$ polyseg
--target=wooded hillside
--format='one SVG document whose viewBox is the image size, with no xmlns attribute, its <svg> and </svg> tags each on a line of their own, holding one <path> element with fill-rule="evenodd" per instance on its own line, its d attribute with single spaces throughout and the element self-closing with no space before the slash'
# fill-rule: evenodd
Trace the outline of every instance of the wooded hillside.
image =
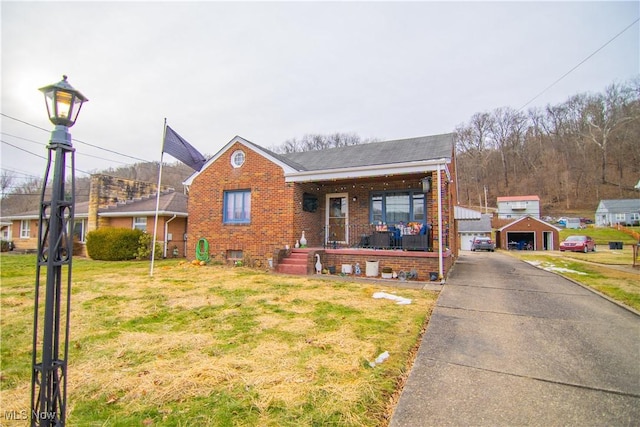
<svg viewBox="0 0 640 427">
<path fill-rule="evenodd" d="M 595 210 L 600 199 L 635 198 L 640 196 L 634 187 L 640 179 L 640 78 L 621 84 L 611 84 L 601 93 L 584 93 L 573 96 L 560 105 L 549 105 L 543 109 L 532 109 L 525 113 L 508 107 L 498 108 L 490 112 L 475 113 L 469 121 L 456 127 L 456 145 L 460 204 L 477 207 L 485 204 L 485 187 L 488 207 L 495 206 L 497 196 L 538 195 L 541 199 L 541 206 L 544 215 L 573 210 Z"/>
<path fill-rule="evenodd" d="M 498 108 L 492 111 L 474 114 L 468 121 L 456 127 L 456 139 L 459 203 L 471 207 L 484 207 L 486 199 L 488 207 L 495 207 L 497 196 L 536 195 L 540 196 L 543 215 L 579 210 L 594 211 L 600 199 L 639 198 L 640 194 L 634 187 L 640 179 L 640 77 L 629 82 L 612 84 L 601 93 L 584 93 L 573 96 L 563 103 L 525 112 L 508 107 Z M 323 149 L 372 142 L 376 139 L 362 140 L 355 134 L 336 133 L 329 135 L 306 135 L 301 139 L 293 138 L 270 150 L 282 153 Z M 8 194 L 3 192 L 2 209 L 3 215 L 37 209 L 41 184 L 40 180 L 35 179 Z M 157 182 L 159 163 L 153 162 L 108 169 L 98 173 L 153 183 Z M 188 166 L 177 162 L 164 165 L 162 183 L 182 191 L 182 182 L 193 172 Z M 76 202 L 88 200 L 90 180 L 88 176 L 76 179 Z M 10 177 L 4 177 L 3 182 L 10 183 Z"/>
</svg>

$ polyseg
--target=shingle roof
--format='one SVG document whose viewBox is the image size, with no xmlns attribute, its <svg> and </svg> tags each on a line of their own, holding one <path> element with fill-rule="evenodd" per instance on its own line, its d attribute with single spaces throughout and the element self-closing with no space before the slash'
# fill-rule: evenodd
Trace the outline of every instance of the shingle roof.
<svg viewBox="0 0 640 427">
<path fill-rule="evenodd" d="M 100 209 L 98 214 L 108 216 L 114 214 L 136 213 L 145 212 L 155 212 L 157 199 L 155 194 L 141 199 L 130 200 L 126 202 Z M 188 197 L 182 193 L 176 192 L 168 192 L 160 195 L 158 211 L 168 213 L 187 213 L 187 203 Z"/>
<path fill-rule="evenodd" d="M 611 213 L 625 213 L 636 212 L 640 210 L 640 199 L 610 199 L 608 200 L 601 200 L 600 203 L 603 206 Z"/>
<path fill-rule="evenodd" d="M 499 202 L 506 201 L 540 201 L 540 200 L 539 196 L 535 195 L 530 195 L 526 196 L 503 196 L 497 197 L 497 201 Z"/>
<path fill-rule="evenodd" d="M 445 134 L 363 144 L 322 150 L 283 154 L 278 156 L 296 169 L 310 171 L 317 170 L 340 169 L 345 168 L 410 162 L 446 158 L 451 158 L 453 150 L 453 134 Z"/>
<path fill-rule="evenodd" d="M 481 218 L 478 220 L 463 220 L 458 222 L 458 232 L 491 232 L 492 229 L 491 224 L 491 215 L 485 214 L 481 214 Z"/>
</svg>

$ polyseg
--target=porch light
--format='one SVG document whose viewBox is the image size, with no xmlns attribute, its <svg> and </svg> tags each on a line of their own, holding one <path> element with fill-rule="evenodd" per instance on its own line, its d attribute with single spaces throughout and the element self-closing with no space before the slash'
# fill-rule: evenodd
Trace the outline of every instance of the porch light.
<svg viewBox="0 0 640 427">
<path fill-rule="evenodd" d="M 88 99 L 67 82 L 67 76 L 63 75 L 63 80 L 57 83 L 43 87 L 39 89 L 44 94 L 49 118 L 54 125 L 59 126 L 72 127 L 76 120 L 82 105 Z"/>
<path fill-rule="evenodd" d="M 423 193 L 427 193 L 430 192 L 431 188 L 431 178 L 430 176 L 424 178 L 420 180 L 422 187 Z"/>
</svg>

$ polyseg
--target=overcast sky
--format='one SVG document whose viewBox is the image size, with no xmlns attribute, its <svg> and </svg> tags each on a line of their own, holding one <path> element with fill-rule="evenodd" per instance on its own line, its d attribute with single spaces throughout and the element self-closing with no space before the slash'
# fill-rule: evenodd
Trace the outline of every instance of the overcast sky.
<svg viewBox="0 0 640 427">
<path fill-rule="evenodd" d="M 506 106 L 518 109 L 634 22 L 631 27 L 524 109 L 556 104 L 580 92 L 601 92 L 610 83 L 627 81 L 640 73 L 639 2 L 229 2 L 1 2 L 2 56 L 2 168 L 24 178 L 28 175 L 43 176 L 51 125 L 47 118 L 43 97 L 38 88 L 59 81 L 66 73 L 69 83 L 89 98 L 71 132 L 75 141 L 77 175 L 136 162 L 134 158 L 155 161 L 160 160 L 164 117 L 172 128 L 209 158 L 236 135 L 268 148 L 310 133 L 346 132 L 381 141 L 451 132 L 475 113 Z M 91 147 L 84 142 L 132 157 L 126 157 Z"/>
</svg>

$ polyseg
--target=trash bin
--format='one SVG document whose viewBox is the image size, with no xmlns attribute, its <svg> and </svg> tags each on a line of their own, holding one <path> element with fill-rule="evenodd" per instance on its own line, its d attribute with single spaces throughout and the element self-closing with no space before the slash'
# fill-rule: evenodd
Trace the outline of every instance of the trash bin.
<svg viewBox="0 0 640 427">
<path fill-rule="evenodd" d="M 378 261 L 366 261 L 366 266 L 365 275 L 368 277 L 377 277 L 378 275 L 379 263 Z"/>
</svg>

